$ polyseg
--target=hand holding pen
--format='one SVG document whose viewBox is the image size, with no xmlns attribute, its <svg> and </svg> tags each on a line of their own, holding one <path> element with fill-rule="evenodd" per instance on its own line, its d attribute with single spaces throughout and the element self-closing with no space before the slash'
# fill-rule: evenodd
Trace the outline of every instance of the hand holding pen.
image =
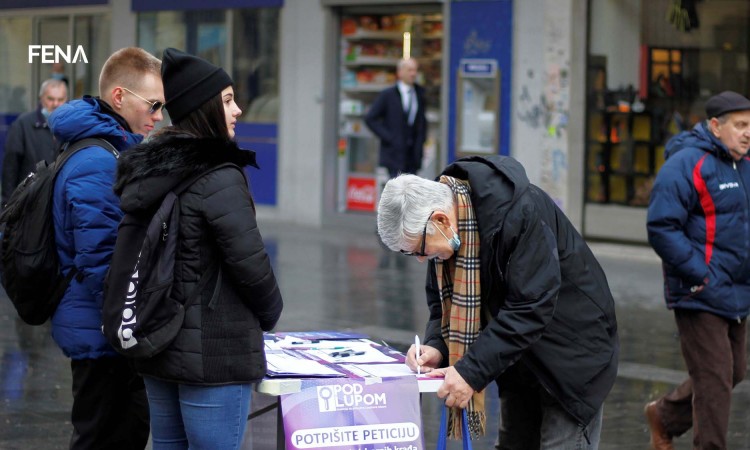
<svg viewBox="0 0 750 450">
<path fill-rule="evenodd" d="M 409 348 L 405 362 L 410 369 L 419 374 L 426 374 L 439 367 L 443 358 L 443 357 L 439 350 L 433 347 L 419 343 L 419 362 L 417 362 L 417 349 L 416 338 L 415 343 Z"/>
</svg>

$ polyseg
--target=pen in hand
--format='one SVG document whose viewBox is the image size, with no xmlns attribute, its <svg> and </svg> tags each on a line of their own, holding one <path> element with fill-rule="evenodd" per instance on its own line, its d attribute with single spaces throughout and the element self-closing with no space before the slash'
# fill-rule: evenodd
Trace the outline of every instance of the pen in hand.
<svg viewBox="0 0 750 450">
<path fill-rule="evenodd" d="M 418 361 L 420 354 L 420 340 L 418 335 L 415 335 L 415 349 L 416 351 L 415 356 L 415 360 L 417 367 L 417 374 L 420 375 L 420 369 L 421 369 L 420 365 Z"/>
</svg>

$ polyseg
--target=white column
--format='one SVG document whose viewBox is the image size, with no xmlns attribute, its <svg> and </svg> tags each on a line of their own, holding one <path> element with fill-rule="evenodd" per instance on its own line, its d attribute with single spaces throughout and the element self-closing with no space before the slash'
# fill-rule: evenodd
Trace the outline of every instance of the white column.
<svg viewBox="0 0 750 450">
<path fill-rule="evenodd" d="M 585 33 L 586 27 L 585 0 L 548 0 L 518 1 L 514 1 L 513 67 L 511 137 L 511 154 L 525 166 L 531 182 L 543 188 L 565 212 L 577 227 L 581 222 L 583 174 L 585 85 Z"/>
<path fill-rule="evenodd" d="M 278 125 L 278 205 L 271 211 L 263 211 L 285 221 L 313 225 L 320 225 L 323 212 L 324 133 L 331 131 L 324 128 L 324 104 L 325 69 L 324 65 L 326 46 L 326 25 L 330 26 L 330 11 L 318 2 L 306 0 L 286 0 L 281 11 L 280 87 L 280 109 Z"/>
<path fill-rule="evenodd" d="M 110 43 L 110 54 L 122 48 L 136 46 L 137 26 L 136 14 L 131 11 L 131 1 L 123 0 L 114 0 L 110 2 L 110 22 L 111 26 Z"/>
</svg>

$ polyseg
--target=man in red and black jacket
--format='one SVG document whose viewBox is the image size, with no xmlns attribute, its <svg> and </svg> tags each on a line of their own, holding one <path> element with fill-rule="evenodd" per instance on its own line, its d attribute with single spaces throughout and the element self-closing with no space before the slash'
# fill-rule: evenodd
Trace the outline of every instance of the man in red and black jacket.
<svg viewBox="0 0 750 450">
<path fill-rule="evenodd" d="M 727 91 L 712 97 L 706 103 L 707 121 L 672 138 L 667 144 L 665 164 L 658 173 L 651 195 L 647 223 L 649 242 L 663 261 L 665 298 L 668 308 L 674 311 L 683 354 L 690 377 L 672 392 L 646 405 L 646 414 L 651 430 L 651 446 L 656 449 L 672 449 L 672 437 L 681 435 L 692 427 L 694 448 L 725 448 L 729 417 L 732 388 L 744 378 L 746 371 L 746 318 L 750 310 L 750 158 L 746 157 L 750 144 L 750 100 L 735 92 Z"/>
</svg>

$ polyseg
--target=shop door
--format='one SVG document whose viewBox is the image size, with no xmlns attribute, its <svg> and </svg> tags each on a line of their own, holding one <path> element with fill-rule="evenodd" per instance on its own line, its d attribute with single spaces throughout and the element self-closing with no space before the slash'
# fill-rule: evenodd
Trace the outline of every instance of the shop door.
<svg viewBox="0 0 750 450">
<path fill-rule="evenodd" d="M 396 84 L 396 65 L 405 54 L 418 60 L 420 72 L 416 82 L 425 88 L 428 128 L 421 171 L 417 174 L 429 178 L 435 177 L 440 166 L 441 132 L 441 102 L 443 30 L 443 19 L 440 5 L 410 9 L 396 4 L 391 7 L 360 7 L 343 9 L 340 19 L 339 99 L 338 118 L 338 211 L 375 212 L 380 191 L 388 178 L 386 170 L 378 166 L 379 140 L 366 126 L 364 119 L 369 107 L 381 91 Z"/>
</svg>

